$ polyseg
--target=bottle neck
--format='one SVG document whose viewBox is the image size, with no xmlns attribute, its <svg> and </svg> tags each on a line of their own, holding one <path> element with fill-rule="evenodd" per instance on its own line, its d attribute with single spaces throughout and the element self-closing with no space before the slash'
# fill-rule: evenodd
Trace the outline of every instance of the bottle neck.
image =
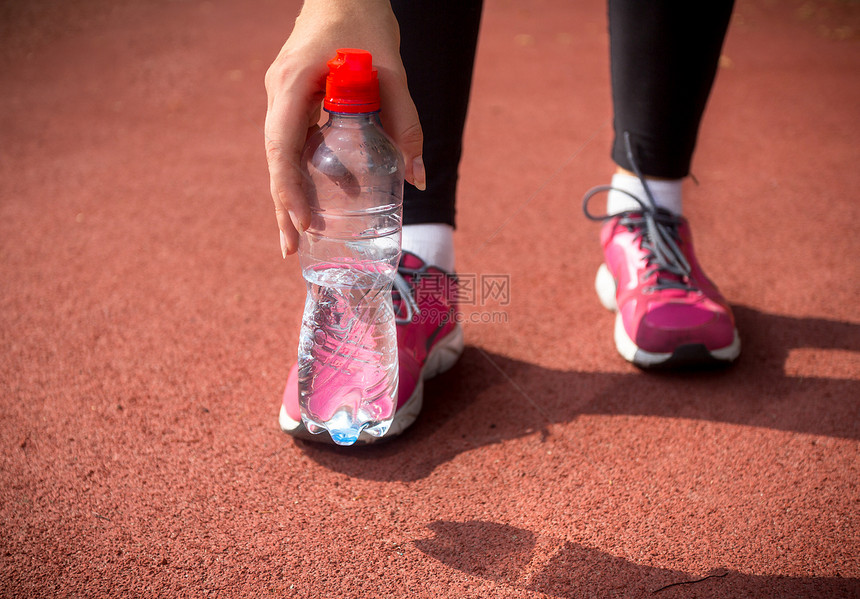
<svg viewBox="0 0 860 599">
<path fill-rule="evenodd" d="M 364 113 L 345 113 L 326 110 L 329 114 L 329 124 L 334 126 L 347 127 L 360 127 L 370 125 L 380 125 L 379 111 Z"/>
</svg>

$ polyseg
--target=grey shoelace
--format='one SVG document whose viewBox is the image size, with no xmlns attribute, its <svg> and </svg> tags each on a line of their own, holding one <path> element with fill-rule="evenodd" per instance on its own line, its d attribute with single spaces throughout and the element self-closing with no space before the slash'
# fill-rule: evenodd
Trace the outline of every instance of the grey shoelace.
<svg viewBox="0 0 860 599">
<path fill-rule="evenodd" d="M 405 279 L 399 269 L 394 280 L 394 287 L 398 293 L 406 309 L 406 315 L 402 317 L 395 315 L 395 322 L 398 324 L 404 324 L 410 322 L 415 315 L 420 313 L 419 307 L 412 294 L 412 290 L 410 285 Z"/>
<path fill-rule="evenodd" d="M 688 290 L 695 289 L 690 280 L 691 266 L 679 247 L 679 238 L 678 228 L 682 221 L 681 218 L 662 208 L 658 208 L 644 177 L 638 167 L 633 155 L 629 133 L 624 133 L 627 156 L 634 172 L 641 182 L 646 195 L 644 199 L 624 190 L 615 188 L 610 185 L 597 186 L 589 190 L 583 198 L 583 211 L 586 217 L 592 221 L 603 222 L 619 216 L 619 224 L 634 232 L 634 240 L 640 240 L 640 247 L 647 252 L 645 259 L 649 267 L 646 276 L 650 277 L 654 272 L 658 272 L 657 283 L 645 290 L 652 291 L 663 289 L 677 289 Z M 588 209 L 589 201 L 596 195 L 611 190 L 623 193 L 637 202 L 642 210 L 629 211 L 619 214 L 593 215 Z M 661 278 L 662 273 L 673 276 Z"/>
</svg>

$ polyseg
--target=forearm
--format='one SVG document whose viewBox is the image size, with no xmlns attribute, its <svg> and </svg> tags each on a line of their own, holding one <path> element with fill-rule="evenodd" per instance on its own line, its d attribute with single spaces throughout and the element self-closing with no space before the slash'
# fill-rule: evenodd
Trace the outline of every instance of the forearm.
<svg viewBox="0 0 860 599">
<path fill-rule="evenodd" d="M 399 43 L 399 29 L 389 0 L 305 0 L 295 25 L 294 32 L 309 29 L 317 32 L 323 27 L 331 36 L 343 40 L 344 45 L 360 36 L 363 43 L 368 39 L 386 39 L 393 31 L 397 33 Z"/>
</svg>

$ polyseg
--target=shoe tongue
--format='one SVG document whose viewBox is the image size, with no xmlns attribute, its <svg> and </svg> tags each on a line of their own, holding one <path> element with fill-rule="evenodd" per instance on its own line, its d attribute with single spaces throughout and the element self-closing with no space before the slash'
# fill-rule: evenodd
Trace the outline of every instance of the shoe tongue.
<svg viewBox="0 0 860 599">
<path fill-rule="evenodd" d="M 400 266 L 409 269 L 419 269 L 423 267 L 424 263 L 419 257 L 412 253 L 407 251 L 403 251 L 401 257 Z"/>
</svg>

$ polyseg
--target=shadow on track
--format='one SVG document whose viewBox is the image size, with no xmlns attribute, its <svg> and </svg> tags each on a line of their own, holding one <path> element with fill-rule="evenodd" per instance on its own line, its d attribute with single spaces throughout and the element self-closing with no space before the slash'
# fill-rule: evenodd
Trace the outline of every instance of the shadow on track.
<svg viewBox="0 0 860 599">
<path fill-rule="evenodd" d="M 542 431 L 547 436 L 549 425 L 573 421 L 582 414 L 637 415 L 701 420 L 852 439 L 860 439 L 860 380 L 788 376 L 784 369 L 791 349 L 816 348 L 860 352 L 860 325 L 817 318 L 798 318 L 774 315 L 739 306 L 734 308 L 744 347 L 738 363 L 728 369 L 678 372 L 597 373 L 553 370 L 468 346 L 458 364 L 450 371 L 428 382 L 425 389 L 424 409 L 416 424 L 401 437 L 382 444 L 344 449 L 297 441 L 308 456 L 327 468 L 360 478 L 409 481 L 427 477 L 436 467 L 465 451 Z"/>
<path fill-rule="evenodd" d="M 744 597 L 755 598 L 792 597 L 846 599 L 857 597 L 860 592 L 860 580 L 852 578 L 796 578 L 781 576 L 756 576 L 725 569 L 716 570 L 700 576 L 678 571 L 640 565 L 619 557 L 561 539 L 538 535 L 528 530 L 488 521 L 468 521 L 462 522 L 434 521 L 427 526 L 434 536 L 413 541 L 414 546 L 421 552 L 453 569 L 515 588 L 541 593 L 554 598 L 653 596 L 662 598 L 721 597 Z"/>
</svg>

